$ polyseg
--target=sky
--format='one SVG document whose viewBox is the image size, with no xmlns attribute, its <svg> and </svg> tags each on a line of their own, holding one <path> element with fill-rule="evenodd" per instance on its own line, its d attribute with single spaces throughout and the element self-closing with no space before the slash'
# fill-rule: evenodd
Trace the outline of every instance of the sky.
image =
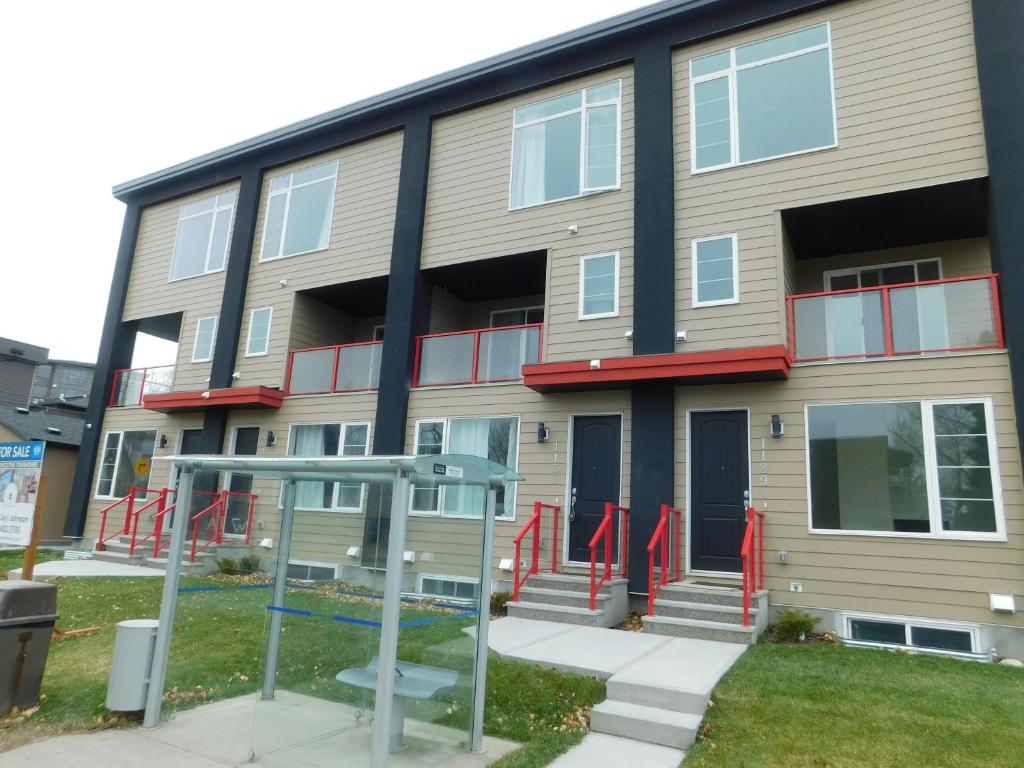
<svg viewBox="0 0 1024 768">
<path fill-rule="evenodd" d="M 125 207 L 111 196 L 111 186 L 281 126 L 507 50 L 650 4 L 645 0 L 519 0 L 514 4 L 474 0 L 379 0 L 373 3 L 245 0 L 176 0 L 172 2 L 58 2 L 5 4 L 0 12 L 0 67 L 3 73 L 0 127 L 6 177 L 0 188 L 0 217 L 5 235 L 0 260 L 0 336 L 49 348 L 53 358 L 95 361 Z M 172 363 L 173 348 L 158 339 L 137 344 L 134 366 Z"/>
</svg>

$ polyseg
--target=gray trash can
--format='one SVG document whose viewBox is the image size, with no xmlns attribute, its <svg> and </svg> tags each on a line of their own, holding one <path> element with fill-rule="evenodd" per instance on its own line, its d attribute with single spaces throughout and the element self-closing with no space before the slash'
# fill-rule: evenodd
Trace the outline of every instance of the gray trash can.
<svg viewBox="0 0 1024 768">
<path fill-rule="evenodd" d="M 53 628 L 58 615 L 56 611 L 56 588 L 55 584 L 18 580 L 0 581 L 0 714 L 5 714 L 15 706 L 23 710 L 38 704 L 41 683 L 47 659 Z"/>
<path fill-rule="evenodd" d="M 111 672 L 109 679 L 106 706 L 109 710 L 131 712 L 142 710 L 145 706 L 154 654 L 158 622 L 154 619 L 137 619 L 118 622 Z"/>
</svg>

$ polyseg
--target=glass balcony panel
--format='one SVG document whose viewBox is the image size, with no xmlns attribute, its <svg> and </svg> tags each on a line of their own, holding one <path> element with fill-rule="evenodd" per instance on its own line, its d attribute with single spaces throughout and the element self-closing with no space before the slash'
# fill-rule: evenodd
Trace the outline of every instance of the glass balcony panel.
<svg viewBox="0 0 1024 768">
<path fill-rule="evenodd" d="M 121 371 L 119 375 L 119 379 L 115 385 L 114 406 L 122 406 L 140 405 L 141 401 L 144 373 L 142 369 Z"/>
<path fill-rule="evenodd" d="M 144 395 L 155 394 L 165 394 L 170 392 L 172 387 L 174 372 L 174 366 L 163 366 L 163 367 L 147 369 L 143 391 Z"/>
<path fill-rule="evenodd" d="M 339 350 L 340 358 L 334 386 L 335 391 L 368 390 L 378 388 L 379 383 L 382 343 L 341 347 Z"/>
<path fill-rule="evenodd" d="M 335 357 L 337 353 L 337 348 L 295 351 L 293 357 L 288 391 L 290 395 L 320 393 L 326 393 L 331 391 Z"/>
<path fill-rule="evenodd" d="M 928 351 L 940 351 L 995 346 L 997 342 L 995 315 L 989 279 L 981 279 L 892 289 L 890 295 L 895 354 L 901 354 Z"/>
<path fill-rule="evenodd" d="M 421 342 L 419 370 L 416 384 L 422 386 L 444 384 L 471 383 L 473 379 L 473 354 L 476 335 L 474 332 L 422 338 Z"/>
<path fill-rule="evenodd" d="M 536 326 L 481 331 L 477 368 L 477 382 L 519 380 L 522 376 L 521 369 L 524 364 L 538 363 L 540 347 L 540 328 Z"/>
<path fill-rule="evenodd" d="M 808 360 L 832 358 L 851 358 L 885 354 L 884 327 L 881 297 L 880 292 L 867 292 L 797 298 L 793 303 L 795 331 L 796 356 L 798 360 Z"/>
</svg>

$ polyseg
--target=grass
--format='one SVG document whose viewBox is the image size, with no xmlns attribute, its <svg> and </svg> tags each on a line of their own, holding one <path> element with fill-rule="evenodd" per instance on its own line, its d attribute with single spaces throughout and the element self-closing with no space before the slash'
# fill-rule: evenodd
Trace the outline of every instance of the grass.
<svg viewBox="0 0 1024 768">
<path fill-rule="evenodd" d="M 703 738 L 689 753 L 684 768 L 752 768 L 771 765 L 801 768 L 998 768 L 1020 767 L 1024 748 L 1024 675 L 1017 669 L 942 658 L 845 647 L 831 644 L 784 645 L 762 642 L 749 650 L 719 684 L 705 719 Z"/>
<path fill-rule="evenodd" d="M 22 567 L 24 550 L 4 550 L 0 552 L 0 577 L 6 579 L 8 571 Z M 63 552 L 58 550 L 48 549 L 37 549 L 36 564 L 64 558 L 63 557 Z"/>
<path fill-rule="evenodd" d="M 129 724 L 135 720 L 110 714 L 104 704 L 117 621 L 157 616 L 162 586 L 161 578 L 58 578 L 58 627 L 66 630 L 99 625 L 99 633 L 53 642 L 42 688 L 44 698 L 37 710 L 0 721 L 0 750 L 49 735 Z M 194 577 L 182 579 L 182 586 L 224 585 L 224 591 L 181 593 L 166 687 L 165 712 L 252 692 L 260 685 L 269 590 L 239 590 L 240 580 Z M 525 745 L 499 763 L 504 768 L 530 768 L 542 766 L 580 739 L 586 731 L 588 709 L 605 697 L 604 682 L 505 661 L 492 656 L 489 667 L 485 733 L 519 742 Z M 323 590 L 289 590 L 286 607 L 316 614 L 312 617 L 284 615 L 278 686 L 288 690 L 366 708 L 373 707 L 369 694 L 339 684 L 333 679 L 340 669 L 365 663 L 377 651 L 378 629 L 331 619 L 338 614 L 355 621 L 379 620 L 380 605 L 374 600 Z M 462 630 L 476 620 L 450 610 L 411 605 L 403 607 L 401 621 L 436 620 L 402 629 L 399 650 L 401 659 L 471 671 L 474 659 L 464 651 L 473 643 Z M 468 728 L 471 692 L 467 684 L 443 702 L 410 703 L 408 716 L 458 728 Z M 0 552 L 0 572 L 20 563 L 20 555 Z"/>
</svg>

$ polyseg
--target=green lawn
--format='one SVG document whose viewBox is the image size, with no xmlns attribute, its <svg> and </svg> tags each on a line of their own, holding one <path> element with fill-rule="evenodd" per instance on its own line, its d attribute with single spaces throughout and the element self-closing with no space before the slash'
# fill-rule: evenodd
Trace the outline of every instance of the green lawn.
<svg viewBox="0 0 1024 768">
<path fill-rule="evenodd" d="M 58 626 L 65 630 L 100 625 L 99 633 L 53 642 L 43 685 L 44 699 L 36 712 L 0 722 L 0 749 L 56 733 L 125 724 L 126 718 L 113 716 L 103 707 L 117 621 L 129 618 L 157 617 L 163 580 L 155 578 L 58 579 Z M 166 711 L 255 691 L 260 684 L 269 590 L 241 590 L 238 583 L 193 576 L 182 580 L 182 587 L 223 586 L 222 591 L 185 593 L 180 596 L 168 673 Z M 503 768 L 539 767 L 583 737 L 588 709 L 605 697 L 605 683 L 492 658 L 489 667 L 485 733 L 524 743 L 524 747 L 500 762 Z M 284 615 L 278 687 L 297 692 L 371 708 L 368 695 L 337 683 L 333 677 L 344 667 L 365 664 L 376 651 L 379 630 L 352 622 L 379 620 L 379 603 L 362 597 L 292 589 L 285 598 L 288 609 L 313 612 L 314 616 Z M 473 657 L 465 652 L 472 642 L 462 630 L 476 619 L 453 611 L 412 605 L 403 607 L 402 621 L 435 620 L 401 629 L 399 655 L 403 660 L 436 664 L 470 672 Z M 463 685 L 447 701 L 410 704 L 409 716 L 459 728 L 468 727 L 470 690 Z M 20 563 L 20 556 L 0 552 L 0 572 Z M 350 621 L 333 620 L 341 615 Z"/>
<path fill-rule="evenodd" d="M 763 641 L 749 650 L 716 688 L 705 721 L 704 738 L 689 752 L 684 768 L 760 768 L 767 765 L 803 768 L 1014 768 L 1024 764 L 1024 674 L 1021 670 L 949 659 L 829 645 L 785 646 Z"/>
</svg>

